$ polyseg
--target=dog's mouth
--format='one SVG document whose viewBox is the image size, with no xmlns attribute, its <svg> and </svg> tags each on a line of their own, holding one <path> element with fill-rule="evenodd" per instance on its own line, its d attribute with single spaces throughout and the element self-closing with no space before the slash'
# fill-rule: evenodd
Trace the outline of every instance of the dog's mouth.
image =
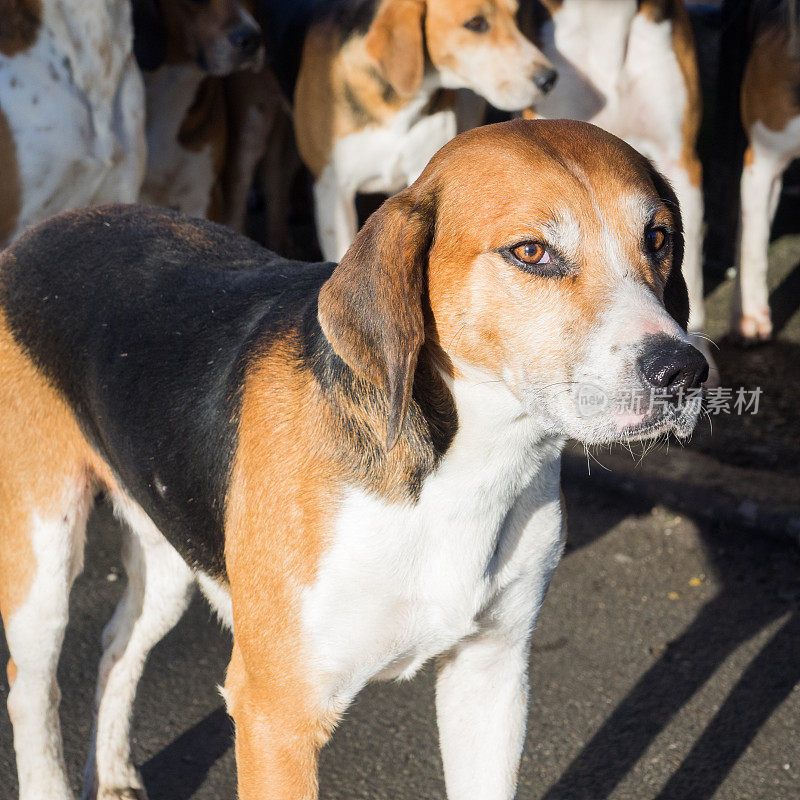
<svg viewBox="0 0 800 800">
<path fill-rule="evenodd" d="M 673 433 L 678 439 L 686 439 L 692 434 L 698 418 L 703 398 L 696 396 L 677 404 L 667 406 L 662 410 L 655 411 L 645 417 L 642 421 L 632 425 L 627 425 L 622 428 L 619 435 L 619 440 L 627 442 L 640 441 L 655 438 L 663 434 Z"/>
</svg>

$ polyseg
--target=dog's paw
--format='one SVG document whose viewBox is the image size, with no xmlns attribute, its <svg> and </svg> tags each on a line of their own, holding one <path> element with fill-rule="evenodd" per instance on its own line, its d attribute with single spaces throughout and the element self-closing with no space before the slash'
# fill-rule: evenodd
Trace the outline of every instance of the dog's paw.
<svg viewBox="0 0 800 800">
<path fill-rule="evenodd" d="M 113 785 L 97 786 L 93 779 L 85 786 L 82 800 L 148 800 L 143 781 L 137 770 L 131 769 L 126 780 L 119 780 Z"/>
<path fill-rule="evenodd" d="M 730 338 L 735 342 L 744 346 L 757 344 L 770 340 L 772 335 L 772 326 L 769 308 L 767 307 L 755 313 L 736 315 L 731 321 L 730 330 Z"/>
</svg>

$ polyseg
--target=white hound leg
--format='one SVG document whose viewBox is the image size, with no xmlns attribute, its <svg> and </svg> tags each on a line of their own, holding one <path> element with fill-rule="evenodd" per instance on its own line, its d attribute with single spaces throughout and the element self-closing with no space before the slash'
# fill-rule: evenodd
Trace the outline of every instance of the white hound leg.
<svg viewBox="0 0 800 800">
<path fill-rule="evenodd" d="M 132 762 L 130 747 L 130 726 L 135 693 L 149 652 L 178 622 L 191 599 L 194 577 L 190 569 L 169 543 L 159 535 L 148 521 L 149 530 L 140 537 L 138 523 L 135 533 L 126 532 L 123 547 L 123 558 L 128 582 L 124 594 L 103 634 L 103 652 L 96 693 L 96 714 L 92 747 L 84 774 L 84 797 L 93 800 L 144 800 L 146 796 L 141 778 Z"/>
<path fill-rule="evenodd" d="M 746 152 L 740 187 L 741 204 L 740 225 L 740 236 L 738 248 L 739 267 L 732 301 L 730 327 L 731 335 L 745 342 L 765 341 L 771 337 L 772 328 L 768 297 L 767 277 L 769 244 L 771 225 L 779 200 L 783 171 L 787 163 L 782 156 L 753 142 Z"/>
<path fill-rule="evenodd" d="M 504 638 L 485 637 L 462 644 L 441 666 L 436 685 L 436 705 L 448 800 L 512 800 L 516 791 L 517 772 L 524 742 L 527 715 L 528 685 L 527 663 L 529 650 L 527 636 L 513 644 Z"/>
<path fill-rule="evenodd" d="M 59 718 L 60 691 L 57 683 L 56 672 L 68 617 L 68 602 L 72 583 L 82 568 L 86 521 L 92 495 L 82 483 L 68 491 L 59 512 L 40 516 L 34 512 L 31 519 L 31 540 L 36 563 L 33 582 L 24 601 L 6 621 L 5 631 L 11 657 L 9 672 L 11 687 L 8 699 L 8 711 L 13 725 L 19 782 L 19 800 L 69 800 L 73 797 L 66 774 Z"/>
<path fill-rule="evenodd" d="M 335 169 L 328 165 L 314 184 L 315 213 L 318 239 L 325 260 L 339 262 L 353 241 L 358 229 L 358 223 L 354 192 L 344 188 L 337 182 Z"/>
</svg>

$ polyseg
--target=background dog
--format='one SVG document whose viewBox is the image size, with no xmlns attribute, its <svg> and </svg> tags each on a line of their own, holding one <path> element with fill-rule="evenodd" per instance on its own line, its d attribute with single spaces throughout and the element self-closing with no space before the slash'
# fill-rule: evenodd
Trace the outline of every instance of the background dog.
<svg viewBox="0 0 800 800">
<path fill-rule="evenodd" d="M 138 198 L 145 162 L 143 86 L 132 52 L 131 8 L 129 0 L 92 0 L 68 5 L 57 0 L 11 0 L 0 7 L 0 218 L 0 248 L 30 226 L 64 210 L 102 202 L 133 202 Z"/>
<path fill-rule="evenodd" d="M 191 215 L 215 218 L 221 215 L 223 204 L 219 180 L 226 163 L 228 126 L 226 100 L 221 77 L 238 70 L 260 68 L 264 56 L 261 31 L 254 18 L 238 0 L 211 0 L 205 3 L 177 0 L 166 2 L 155 0 L 134 0 L 136 57 L 145 73 L 147 112 L 147 169 L 141 195 L 142 200 L 151 204 L 174 208 Z"/>
<path fill-rule="evenodd" d="M 772 333 L 767 281 L 768 251 L 771 224 L 779 201 L 783 171 L 800 153 L 800 102 L 798 98 L 800 83 L 800 21 L 796 2 L 786 0 L 778 3 L 757 3 L 753 10 L 753 40 L 741 88 L 741 112 L 748 143 L 744 158 L 741 181 L 741 207 L 737 278 L 731 314 L 730 331 L 740 342 L 751 343 L 769 339 Z"/>
<path fill-rule="evenodd" d="M 302 52 L 294 95 L 295 132 L 300 155 L 313 174 L 318 237 L 324 257 L 338 261 L 353 240 L 358 227 L 354 200 L 358 192 L 394 193 L 413 181 L 436 151 L 457 133 L 452 100 L 437 97 L 438 89 L 470 88 L 501 108 L 519 111 L 553 86 L 556 74 L 537 48 L 520 33 L 514 17 L 515 5 L 507 0 L 380 0 L 360 0 L 349 3 L 324 3 L 317 6 L 302 40 Z"/>
</svg>

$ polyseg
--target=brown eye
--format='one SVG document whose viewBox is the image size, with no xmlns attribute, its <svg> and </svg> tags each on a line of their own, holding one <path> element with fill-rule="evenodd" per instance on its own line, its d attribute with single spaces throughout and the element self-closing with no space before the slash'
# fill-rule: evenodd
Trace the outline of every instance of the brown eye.
<svg viewBox="0 0 800 800">
<path fill-rule="evenodd" d="M 654 254 L 657 253 L 663 249 L 667 242 L 667 232 L 660 228 L 651 228 L 645 232 L 645 241 L 646 247 L 649 252 Z"/>
<path fill-rule="evenodd" d="M 544 245 L 538 242 L 523 242 L 512 249 L 511 252 L 515 258 L 527 265 L 538 265 L 547 264 L 551 261 L 550 256 Z"/>
<path fill-rule="evenodd" d="M 485 16 L 480 15 L 476 15 L 464 23 L 464 27 L 472 32 L 479 33 L 485 33 L 489 28 L 489 23 Z"/>
</svg>

